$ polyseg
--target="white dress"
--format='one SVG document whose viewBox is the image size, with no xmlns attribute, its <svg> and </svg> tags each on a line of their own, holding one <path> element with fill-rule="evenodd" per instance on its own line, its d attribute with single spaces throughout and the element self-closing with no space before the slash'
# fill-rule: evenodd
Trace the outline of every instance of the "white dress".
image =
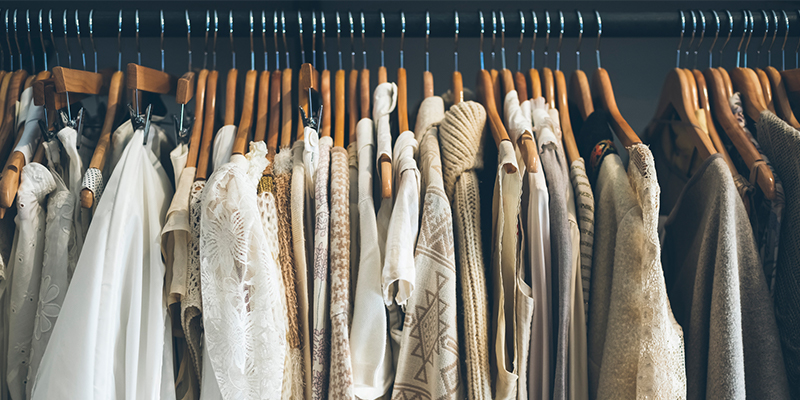
<svg viewBox="0 0 800 400">
<path fill-rule="evenodd" d="M 222 399 L 280 399 L 286 348 L 286 332 L 280 268 L 271 254 L 258 205 L 256 187 L 266 164 L 266 145 L 262 142 L 254 142 L 247 156 L 233 155 L 230 162 L 222 166 L 210 176 L 203 190 L 200 242 L 201 279 L 205 336 L 203 376 L 204 389 L 212 368 Z"/>
<path fill-rule="evenodd" d="M 155 135 L 164 135 L 158 127 L 152 125 L 147 145 L 142 145 L 143 131 L 136 130 L 110 178 L 105 192 L 98 205 L 71 283 L 34 383 L 32 399 L 175 399 L 169 318 L 163 296 L 164 268 L 158 243 L 169 200 L 173 194 L 169 179 L 157 158 L 150 149 Z"/>
</svg>

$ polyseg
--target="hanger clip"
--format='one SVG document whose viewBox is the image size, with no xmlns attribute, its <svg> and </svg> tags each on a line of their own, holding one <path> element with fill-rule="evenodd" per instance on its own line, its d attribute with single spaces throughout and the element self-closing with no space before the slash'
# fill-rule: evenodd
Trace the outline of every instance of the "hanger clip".
<svg viewBox="0 0 800 400">
<path fill-rule="evenodd" d="M 314 89 L 309 88 L 309 109 L 311 114 L 307 117 L 303 108 L 299 107 L 303 123 L 305 127 L 309 127 L 317 131 L 321 125 L 322 107 L 323 109 L 320 93 Z M 313 110 L 313 104 L 319 104 L 318 111 L 317 109 L 316 114 Z"/>
<path fill-rule="evenodd" d="M 183 116 L 182 120 L 178 115 L 173 114 L 173 123 L 175 131 L 176 139 L 176 144 L 182 143 L 184 144 L 189 142 L 190 134 L 195 117 L 187 113 Z"/>
<path fill-rule="evenodd" d="M 70 119 L 66 111 L 62 110 L 59 113 L 63 127 L 69 127 L 73 129 L 77 132 L 77 139 L 76 148 L 80 148 L 80 143 L 81 141 L 85 118 L 85 110 L 82 106 L 77 114 L 76 119 Z"/>
<path fill-rule="evenodd" d="M 147 137 L 149 133 L 151 121 L 152 104 L 148 105 L 145 115 L 137 114 L 132 105 L 129 102 L 128 106 L 131 122 L 134 130 L 142 129 L 144 133 L 143 145 L 146 145 L 147 141 Z"/>
<path fill-rule="evenodd" d="M 48 127 L 48 123 L 44 120 L 42 119 L 37 121 L 39 125 L 42 136 L 42 137 L 46 142 L 50 142 L 54 139 L 56 135 L 55 130 L 50 130 Z"/>
</svg>

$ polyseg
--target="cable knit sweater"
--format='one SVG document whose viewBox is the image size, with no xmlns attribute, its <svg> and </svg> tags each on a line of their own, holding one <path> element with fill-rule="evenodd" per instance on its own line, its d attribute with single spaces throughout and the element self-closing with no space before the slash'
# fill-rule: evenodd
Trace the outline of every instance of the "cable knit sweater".
<svg viewBox="0 0 800 400">
<path fill-rule="evenodd" d="M 482 138 L 487 114 L 481 105 L 471 101 L 458 103 L 449 109 L 440 127 L 440 141 L 445 191 L 453 205 L 457 256 L 457 267 L 460 271 L 460 284 L 461 302 L 459 308 L 463 314 L 463 328 L 460 342 L 463 343 L 466 378 L 467 398 L 471 400 L 491 399 L 491 383 L 489 367 L 487 294 L 486 287 L 485 267 L 482 249 L 480 214 L 480 198 L 476 170 L 483 168 Z"/>
</svg>

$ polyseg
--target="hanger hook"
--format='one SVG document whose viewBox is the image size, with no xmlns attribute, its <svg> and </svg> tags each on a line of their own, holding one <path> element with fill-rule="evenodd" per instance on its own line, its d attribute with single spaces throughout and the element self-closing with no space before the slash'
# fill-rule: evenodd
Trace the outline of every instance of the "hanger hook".
<svg viewBox="0 0 800 400">
<path fill-rule="evenodd" d="M 49 33 L 51 41 L 52 45 L 53 43 L 54 50 L 56 57 L 56 64 L 61 66 L 60 61 L 60 57 L 54 37 L 53 30 L 53 16 L 52 9 L 50 9 L 48 13 L 48 17 Z M 10 49 L 10 45 L 9 48 L 9 53 L 11 53 Z"/>
<path fill-rule="evenodd" d="M 716 25 L 716 30 L 714 39 L 711 44 L 708 51 L 709 59 L 708 67 L 711 68 L 713 59 L 713 49 L 718 39 L 721 28 L 721 24 L 719 15 L 716 10 L 711 10 L 714 17 Z"/>
<path fill-rule="evenodd" d="M 460 24 L 458 12 L 456 9 L 454 12 L 454 27 L 455 25 L 454 34 L 454 71 L 458 72 L 458 37 L 460 29 Z"/>
<path fill-rule="evenodd" d="M 203 69 L 206 69 L 207 65 L 208 51 L 208 42 L 210 27 L 210 13 L 208 9 L 206 11 L 205 25 L 204 46 L 204 50 Z"/>
<path fill-rule="evenodd" d="M 15 9 L 13 15 L 14 38 L 18 53 L 19 53 L 18 62 L 19 60 L 19 69 L 21 70 L 23 69 L 22 60 L 22 53 L 18 38 L 17 19 L 17 15 L 18 11 L 19 10 Z"/>
<path fill-rule="evenodd" d="M 781 47 L 781 70 L 785 70 L 785 48 L 788 38 L 788 34 L 790 29 L 788 16 L 784 9 L 781 12 L 784 19 L 786 25 L 786 29 L 784 37 L 784 40 Z"/>
<path fill-rule="evenodd" d="M 214 25 L 214 29 L 212 41 L 212 69 L 216 70 L 216 55 L 217 57 L 216 50 L 217 39 L 219 28 L 219 19 L 217 10 L 214 10 L 213 17 Z"/>
<path fill-rule="evenodd" d="M 13 70 L 13 51 L 11 47 L 10 41 L 9 20 L 9 12 L 8 8 L 5 12 L 5 21 L 6 35 L 5 35 L 9 51 L 10 59 L 10 65 L 11 65 L 10 69 Z"/>
<path fill-rule="evenodd" d="M 737 54 L 736 68 L 740 67 L 741 52 L 741 48 L 745 38 L 747 30 L 748 22 L 748 16 L 746 11 L 741 11 L 743 12 L 744 20 L 744 24 L 743 33 L 738 46 L 737 47 Z M 731 18 L 731 26 L 733 26 L 733 21 Z"/>
<path fill-rule="evenodd" d="M 598 25 L 598 33 L 596 45 L 596 54 L 597 68 L 599 69 L 601 68 L 600 55 L 600 41 L 602 33 L 602 20 L 600 14 L 597 10 L 594 10 L 595 14 Z"/>
<path fill-rule="evenodd" d="M 684 10 L 679 10 L 680 16 L 681 27 L 678 47 L 677 49 L 676 68 L 680 68 L 680 59 L 682 44 L 684 38 L 686 26 L 686 19 Z"/>
<path fill-rule="evenodd" d="M 500 16 L 501 38 L 501 61 L 502 69 L 506 69 L 505 45 L 505 20 L 503 11 L 502 10 L 498 12 Z"/>
<path fill-rule="evenodd" d="M 756 67 L 760 66 L 760 61 L 761 51 L 765 43 L 769 32 L 770 24 L 769 18 L 767 12 L 763 9 L 760 10 L 762 16 L 765 23 L 765 28 L 764 35 L 760 44 L 757 50 Z"/>
<path fill-rule="evenodd" d="M 795 68 L 800 68 L 800 58 L 798 54 L 798 50 L 800 50 L 800 40 L 799 40 L 795 50 Z M 797 10 L 798 14 L 800 14 L 800 10 Z M 788 22 L 787 24 L 787 33 L 788 31 Z"/>
<path fill-rule="evenodd" d="M 279 23 L 277 11 L 273 11 L 273 34 L 274 38 L 275 54 L 276 70 L 280 70 L 280 54 L 278 44 L 278 39 Z"/>
<path fill-rule="evenodd" d="M 362 11 L 360 12 L 361 32 L 362 53 L 363 63 L 363 69 L 367 69 L 367 54 L 365 42 L 365 19 L 364 12 Z"/>
<path fill-rule="evenodd" d="M 520 21 L 520 37 L 517 49 L 517 71 L 521 71 L 521 54 L 525 31 L 526 29 L 526 21 L 523 12 L 520 10 L 518 10 Z"/>
<path fill-rule="evenodd" d="M 430 62 L 429 43 L 430 31 L 431 33 L 430 26 L 430 15 L 429 11 L 426 11 L 426 16 L 425 20 L 426 24 L 425 43 L 425 59 L 426 57 L 425 66 L 425 71 L 430 71 Z"/>
<path fill-rule="evenodd" d="M 232 61 L 232 68 L 235 69 L 236 67 L 236 53 L 235 49 L 233 36 L 234 32 L 234 23 L 233 12 L 231 9 L 229 12 L 229 36 L 231 45 Z"/>
<path fill-rule="evenodd" d="M 697 44 L 694 50 L 694 57 L 693 68 L 696 69 L 697 67 L 697 63 L 698 53 L 704 38 L 706 27 L 706 19 L 703 10 L 696 10 L 700 18 L 700 36 Z"/>
<path fill-rule="evenodd" d="M 93 9 L 91 9 L 89 15 L 89 32 L 90 42 L 92 47 L 94 62 L 94 72 L 96 73 L 98 72 L 97 61 L 97 53 L 94 40 L 93 39 Z"/>
<path fill-rule="evenodd" d="M 533 33 L 531 46 L 530 50 L 531 56 L 531 69 L 535 68 L 535 47 L 538 30 L 538 17 L 535 11 L 531 10 L 533 29 L 532 28 Z"/>
<path fill-rule="evenodd" d="M 45 46 L 44 36 L 43 31 L 43 11 L 41 8 L 38 15 L 39 17 L 39 29 L 40 43 L 42 48 L 44 64 L 44 70 L 47 71 L 49 70 L 48 63 L 47 52 Z M 3 63 L 2 56 L 2 50 L 0 46 L 0 67 Z"/>
<path fill-rule="evenodd" d="M 483 49 L 484 47 L 484 42 L 485 24 L 483 12 L 479 10 L 480 34 L 479 50 L 480 64 L 481 70 L 485 70 L 485 60 L 484 62 L 485 57 Z"/>
<path fill-rule="evenodd" d="M 400 45 L 399 47 L 400 51 L 400 68 L 404 68 L 404 41 L 406 29 L 406 20 L 404 12 L 400 11 L 401 26 Z"/>
<path fill-rule="evenodd" d="M 185 18 L 187 30 L 187 40 L 188 62 L 188 71 L 192 71 L 192 58 L 191 35 L 191 22 L 188 10 L 185 10 Z"/>
<path fill-rule="evenodd" d="M 584 24 L 582 14 L 580 10 L 576 10 L 579 28 L 577 43 L 576 48 L 576 69 L 580 71 L 580 51 L 583 33 L 584 31 Z"/>
<path fill-rule="evenodd" d="M 165 22 L 163 10 L 161 10 L 159 15 L 160 19 L 160 41 L 161 63 L 161 71 L 164 72 L 165 68 L 165 61 L 164 40 Z"/>
<path fill-rule="evenodd" d="M 262 31 L 262 42 L 264 61 L 264 70 L 268 70 L 268 55 L 267 51 L 266 32 L 267 28 L 266 21 L 266 14 L 263 9 L 261 13 Z"/>
<path fill-rule="evenodd" d="M 26 12 L 26 30 L 29 48 L 32 63 L 31 66 L 31 72 L 35 74 L 35 58 L 33 50 L 31 35 L 30 18 L 30 11 L 29 8 Z"/>
<path fill-rule="evenodd" d="M 725 41 L 719 51 L 720 65 L 721 65 L 722 60 L 722 56 L 724 48 L 726 47 L 732 35 L 734 28 L 733 18 L 729 10 L 726 9 L 725 12 L 727 16 L 727 18 L 729 22 L 729 31 Z"/>
<path fill-rule="evenodd" d="M 135 13 L 135 38 L 137 53 L 137 60 L 139 65 L 141 65 L 141 52 L 139 42 L 139 36 L 140 28 L 139 21 L 140 23 L 138 8 Z"/>
<path fill-rule="evenodd" d="M 67 22 L 67 10 L 64 10 L 63 14 L 62 15 L 62 19 L 64 31 L 64 40 L 67 51 L 68 57 L 68 64 L 70 68 L 72 68 L 72 64 L 70 47 L 69 47 L 67 27 L 68 27 Z"/>
<path fill-rule="evenodd" d="M 282 37 L 284 48 L 286 68 L 290 68 L 290 57 L 286 37 L 286 23 L 285 14 L 283 10 L 281 12 L 281 27 Z"/>
<path fill-rule="evenodd" d="M 383 12 L 384 11 L 379 11 L 381 27 L 380 53 L 381 63 L 381 67 L 385 67 L 385 52 L 384 48 L 385 36 L 385 16 Z"/>
<path fill-rule="evenodd" d="M 348 11 L 348 17 L 350 28 L 350 46 L 351 64 L 351 68 L 355 70 L 355 58 L 354 35 L 355 29 L 354 20 L 352 14 L 352 12 Z"/>
<path fill-rule="evenodd" d="M 302 14 L 300 10 L 297 11 L 297 16 L 299 31 L 299 41 L 301 52 L 301 64 L 305 64 L 305 53 L 303 39 L 304 32 L 303 25 L 303 21 Z"/>
<path fill-rule="evenodd" d="M 772 64 L 771 51 L 775 43 L 777 37 L 777 33 L 780 27 L 779 20 L 776 10 L 770 10 L 773 18 L 775 29 L 774 27 L 773 33 L 772 40 L 768 48 L 767 53 L 768 65 L 771 66 Z"/>
<path fill-rule="evenodd" d="M 490 51 L 491 56 L 492 68 L 496 67 L 495 66 L 496 54 L 496 47 L 497 25 L 497 20 L 496 13 L 493 9 L 492 14 L 492 32 L 491 53 Z"/>
<path fill-rule="evenodd" d="M 341 42 L 341 21 L 339 12 L 337 11 L 335 14 L 336 23 L 337 39 L 338 66 L 339 71 L 343 69 L 342 57 Z M 401 51 L 402 53 L 402 48 Z"/>
<path fill-rule="evenodd" d="M 560 10 L 558 11 L 559 15 L 560 29 L 558 43 L 556 53 L 556 70 L 560 70 L 560 61 L 561 49 L 564 31 L 565 30 L 564 17 L 563 12 Z"/>
<path fill-rule="evenodd" d="M 748 10 L 747 12 L 749 20 L 750 20 L 749 25 L 749 30 L 747 38 L 747 41 L 745 42 L 744 55 L 744 67 L 747 68 L 748 62 L 747 64 L 748 55 L 747 51 L 749 47 L 749 44 L 751 40 L 754 29 L 754 20 L 752 12 Z"/>
<path fill-rule="evenodd" d="M 326 18 L 323 10 L 320 12 L 321 20 L 321 43 L 323 59 L 323 70 L 328 70 L 327 58 L 326 35 Z"/>
<path fill-rule="evenodd" d="M 77 9 L 75 11 L 76 30 L 77 38 L 80 50 L 81 50 L 81 56 L 83 68 L 83 70 L 86 70 L 86 62 L 85 53 L 82 44 L 80 32 L 80 26 L 79 13 Z"/>
<path fill-rule="evenodd" d="M 697 17 L 694 10 L 690 10 L 691 19 L 692 23 L 692 31 L 688 45 L 686 51 L 684 52 L 685 60 L 688 64 L 689 54 L 693 45 L 697 29 Z"/>
<path fill-rule="evenodd" d="M 249 11 L 250 32 L 249 30 L 250 42 L 251 70 L 255 70 L 255 61 L 254 42 L 253 38 L 254 30 L 254 18 L 252 10 Z"/>
<path fill-rule="evenodd" d="M 316 10 L 312 10 L 312 39 L 311 43 L 312 49 L 312 65 L 316 70 L 316 45 L 317 23 Z M 323 43 L 324 41 L 324 34 L 323 36 Z M 324 51 L 324 44 L 323 49 Z"/>
<path fill-rule="evenodd" d="M 549 43 L 551 28 L 550 14 L 549 11 L 545 10 L 545 14 L 546 36 L 545 40 L 544 61 L 544 65 L 547 66 L 547 64 L 549 53 Z"/>
</svg>

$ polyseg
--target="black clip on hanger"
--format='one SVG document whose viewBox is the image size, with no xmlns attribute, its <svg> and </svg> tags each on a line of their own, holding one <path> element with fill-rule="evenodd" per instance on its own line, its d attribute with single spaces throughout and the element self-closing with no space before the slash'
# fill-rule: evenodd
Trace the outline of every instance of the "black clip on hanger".
<svg viewBox="0 0 800 400">
<path fill-rule="evenodd" d="M 321 120 L 323 105 L 322 106 L 321 96 L 317 90 L 309 88 L 309 108 L 311 115 L 307 117 L 303 108 L 304 107 L 299 107 L 303 123 L 305 127 L 309 127 L 317 131 L 321 125 Z M 316 113 L 313 110 L 313 104 L 315 103 L 319 104 L 319 107 Z"/>
</svg>

